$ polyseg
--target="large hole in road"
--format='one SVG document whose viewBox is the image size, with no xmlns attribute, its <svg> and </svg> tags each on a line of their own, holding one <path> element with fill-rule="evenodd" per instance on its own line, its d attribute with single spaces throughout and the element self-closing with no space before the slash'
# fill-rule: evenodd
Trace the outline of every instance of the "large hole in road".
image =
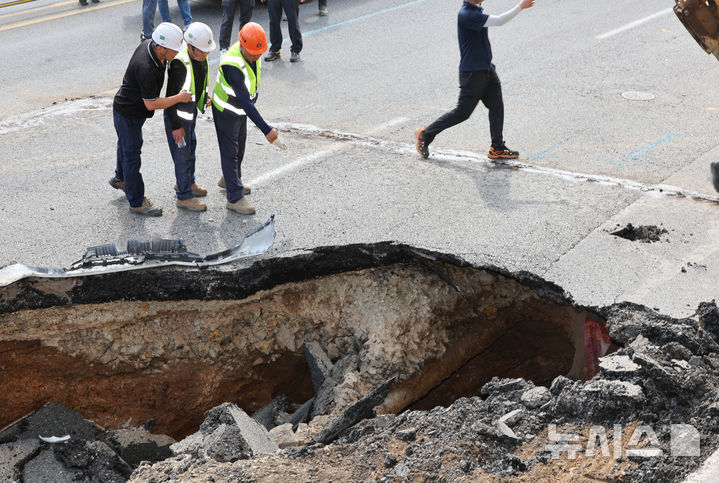
<svg viewBox="0 0 719 483">
<path fill-rule="evenodd" d="M 451 404 L 457 397 L 478 395 L 481 386 L 493 377 L 522 377 L 544 385 L 560 374 L 577 379 L 588 376 L 585 349 L 588 323 L 602 324 L 598 317 L 573 304 L 559 287 L 528 274 L 512 274 L 497 268 L 472 266 L 454 257 L 388 243 L 324 248 L 296 256 L 261 260 L 242 270 L 157 269 L 62 280 L 25 279 L 0 290 L 0 428 L 50 401 L 60 403 L 109 428 L 155 419 L 154 431 L 180 438 L 196 430 L 206 409 L 231 400 L 250 413 L 283 392 L 297 405 L 312 397 L 313 389 L 302 345 L 316 340 L 334 361 L 355 353 L 360 359 L 359 369 L 346 375 L 334 401 L 350 403 L 390 376 L 400 376 L 380 411 L 393 412 Z"/>
</svg>

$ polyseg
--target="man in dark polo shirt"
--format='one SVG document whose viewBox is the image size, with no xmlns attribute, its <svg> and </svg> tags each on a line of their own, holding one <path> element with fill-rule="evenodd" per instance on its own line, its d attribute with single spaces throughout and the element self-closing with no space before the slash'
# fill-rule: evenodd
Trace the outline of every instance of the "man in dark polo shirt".
<svg viewBox="0 0 719 483">
<path fill-rule="evenodd" d="M 141 164 L 142 128 L 146 119 L 152 117 L 155 109 L 164 109 L 180 102 L 190 102 L 192 95 L 184 90 L 173 96 L 163 98 L 159 97 L 164 80 L 166 62 L 171 61 L 182 47 L 183 34 L 180 28 L 170 23 L 161 23 L 152 34 L 152 39 L 144 40 L 135 51 L 126 70 L 122 84 L 114 99 L 113 108 L 114 125 L 118 136 L 117 149 L 117 158 L 115 175 L 109 182 L 113 188 L 124 190 L 131 212 L 148 216 L 162 216 L 162 209 L 154 205 L 144 195 L 144 184 L 140 170 Z"/>
<path fill-rule="evenodd" d="M 492 58 L 491 46 L 488 37 L 488 27 L 504 25 L 516 16 L 522 10 L 533 6 L 536 0 L 522 0 L 512 9 L 499 16 L 485 14 L 481 5 L 484 0 L 464 0 L 458 16 L 458 36 L 461 58 L 459 69 L 460 94 L 457 106 L 426 127 L 418 128 L 415 132 L 417 150 L 424 159 L 429 157 L 428 146 L 439 133 L 468 119 L 480 101 L 488 108 L 491 138 L 491 145 L 488 156 L 492 159 L 510 159 L 517 158 L 519 153 L 506 148 L 503 137 L 504 108 L 500 81 L 496 73 Z"/>
</svg>

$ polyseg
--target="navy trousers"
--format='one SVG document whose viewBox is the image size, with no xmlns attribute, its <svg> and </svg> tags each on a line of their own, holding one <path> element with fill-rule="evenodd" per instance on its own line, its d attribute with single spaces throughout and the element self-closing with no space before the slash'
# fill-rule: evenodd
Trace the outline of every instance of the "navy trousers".
<svg viewBox="0 0 719 483">
<path fill-rule="evenodd" d="M 141 164 L 141 150 L 143 143 L 142 128 L 146 120 L 145 118 L 128 118 L 113 110 L 113 120 L 118 139 L 117 144 L 117 155 L 115 177 L 124 181 L 126 197 L 131 207 L 138 207 L 142 205 L 144 197 L 144 182 L 140 172 Z"/>
<path fill-rule="evenodd" d="M 300 53 L 303 47 L 303 42 L 298 19 L 299 11 L 299 0 L 268 0 L 267 5 L 270 22 L 270 51 L 275 52 L 280 51 L 283 41 L 281 25 L 282 16 L 283 9 L 288 19 L 288 26 L 291 42 L 291 52 Z"/>
<path fill-rule="evenodd" d="M 426 143 L 431 143 L 438 134 L 447 129 L 468 119 L 480 101 L 488 108 L 491 139 L 491 145 L 496 148 L 504 147 L 503 134 L 504 110 L 501 83 L 493 66 L 490 70 L 459 72 L 460 92 L 457 105 L 453 110 L 446 113 L 425 128 L 424 137 Z"/>
<path fill-rule="evenodd" d="M 182 200 L 186 200 L 195 196 L 192 190 L 192 185 L 195 181 L 196 148 L 197 144 L 195 131 L 197 116 L 197 110 L 195 110 L 192 121 L 181 119 L 181 126 L 185 132 L 185 146 L 180 148 L 175 141 L 172 135 L 172 128 L 168 112 L 164 110 L 164 122 L 166 134 L 175 169 L 175 175 L 178 189 L 176 190 L 177 199 Z"/>
<path fill-rule="evenodd" d="M 241 165 L 244 157 L 247 134 L 247 115 L 239 116 L 233 113 L 220 111 L 213 105 L 213 116 L 219 147 L 222 171 L 225 180 L 227 201 L 233 203 L 244 197 L 244 190 L 241 179 Z"/>
</svg>

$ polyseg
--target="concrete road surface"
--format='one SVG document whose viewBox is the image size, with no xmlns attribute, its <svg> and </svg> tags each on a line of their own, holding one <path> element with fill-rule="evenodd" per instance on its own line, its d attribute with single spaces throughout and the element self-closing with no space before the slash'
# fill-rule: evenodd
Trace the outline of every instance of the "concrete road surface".
<svg viewBox="0 0 719 483">
<path fill-rule="evenodd" d="M 421 161 L 413 148 L 413 131 L 454 106 L 458 92 L 457 0 L 330 0 L 328 17 L 318 17 L 316 2 L 300 6 L 304 45 L 301 63 L 290 65 L 288 40 L 282 48 L 283 61 L 264 64 L 257 107 L 290 149 L 283 151 L 267 144 L 258 129 L 251 128 L 242 178 L 254 188 L 249 200 L 258 207 L 254 217 L 226 211 L 224 193 L 215 185 L 220 176 L 218 147 L 211 118 L 205 114 L 198 122 L 198 183 L 209 188 L 208 212 L 198 214 L 176 209 L 173 170 L 160 113 L 145 124 L 142 169 L 148 198 L 165 209 L 161 219 L 146 219 L 130 213 L 123 194 L 107 186 L 114 170 L 116 137 L 112 121 L 112 100 L 140 34 L 140 0 L 106 0 L 83 8 L 75 1 L 38 1 L 0 7 L 0 46 L 2 53 L 0 112 L 0 266 L 11 263 L 65 267 L 82 256 L 87 246 L 113 242 L 123 247 L 128 239 L 183 238 L 191 251 L 205 254 L 228 248 L 275 213 L 279 236 L 270 256 L 291 254 L 318 246 L 391 240 L 459 255 L 472 262 L 529 271 L 558 283 L 581 304 L 602 305 L 627 299 L 675 316 L 691 315 L 699 302 L 717 298 L 719 205 L 709 174 L 709 162 L 718 160 L 719 91 L 716 87 L 719 63 L 701 50 L 671 11 L 673 1 L 635 0 L 592 2 L 541 0 L 510 23 L 490 30 L 495 62 L 505 97 L 505 141 L 522 154 L 517 162 L 500 165 L 486 159 L 490 139 L 486 111 L 480 104 L 470 120 L 441 134 L 430 147 L 431 159 Z M 630 223 L 667 230 L 656 243 L 632 241 L 609 234 Z M 222 12 L 218 1 L 191 1 L 193 17 L 210 25 L 217 36 Z M 514 0 L 486 0 L 485 11 L 498 14 L 514 6 Z M 267 9 L 258 5 L 253 19 L 268 28 Z M 217 50 L 209 56 L 213 75 L 219 59 Z M 174 21 L 181 23 L 176 4 L 169 2 Z"/>
</svg>

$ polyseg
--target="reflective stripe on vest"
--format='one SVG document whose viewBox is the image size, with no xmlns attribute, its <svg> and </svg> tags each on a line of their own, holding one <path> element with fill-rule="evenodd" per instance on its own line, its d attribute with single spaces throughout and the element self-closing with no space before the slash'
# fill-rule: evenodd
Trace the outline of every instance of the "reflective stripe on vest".
<svg viewBox="0 0 719 483">
<path fill-rule="evenodd" d="M 206 70 L 203 85 L 198 95 L 198 90 L 195 81 L 193 69 L 187 46 L 176 55 L 175 59 L 180 60 L 184 65 L 186 69 L 185 79 L 183 83 L 182 90 L 186 90 L 192 94 L 192 101 L 198 100 L 196 103 L 189 102 L 177 104 L 177 113 L 180 118 L 190 121 L 194 118 L 195 108 L 204 113 L 205 107 L 205 101 L 206 89 L 208 82 L 208 70 Z M 207 59 L 205 63 L 207 67 Z"/>
<path fill-rule="evenodd" d="M 257 98 L 261 72 L 261 63 L 259 59 L 256 62 L 256 74 L 252 69 L 248 62 L 242 56 L 240 48 L 240 42 L 235 42 L 222 58 L 218 69 L 212 102 L 217 109 L 222 112 L 226 109 L 240 116 L 247 114 L 239 105 L 236 94 L 225 78 L 222 66 L 226 65 L 238 68 L 242 73 L 244 77 L 244 83 L 250 95 L 250 100 L 254 102 Z"/>
</svg>

